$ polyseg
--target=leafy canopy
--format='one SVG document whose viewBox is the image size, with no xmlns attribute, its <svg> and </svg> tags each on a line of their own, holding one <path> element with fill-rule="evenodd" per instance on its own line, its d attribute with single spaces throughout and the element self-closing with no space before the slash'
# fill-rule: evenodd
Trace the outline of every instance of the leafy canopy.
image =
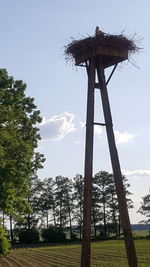
<svg viewBox="0 0 150 267">
<path fill-rule="evenodd" d="M 35 152 L 35 148 L 36 148 L 40 139 L 39 130 L 36 125 L 41 122 L 40 111 L 36 110 L 36 106 L 34 103 L 34 98 L 26 97 L 25 94 L 26 84 L 21 80 L 15 81 L 13 77 L 10 77 L 5 69 L 0 69 L 0 186 L 0 208 L 7 213 L 13 215 L 14 211 L 18 209 L 18 212 L 29 209 L 28 205 L 25 200 L 29 189 L 29 179 L 37 170 L 37 169 L 42 167 L 41 163 L 44 161 L 43 155 Z"/>
</svg>

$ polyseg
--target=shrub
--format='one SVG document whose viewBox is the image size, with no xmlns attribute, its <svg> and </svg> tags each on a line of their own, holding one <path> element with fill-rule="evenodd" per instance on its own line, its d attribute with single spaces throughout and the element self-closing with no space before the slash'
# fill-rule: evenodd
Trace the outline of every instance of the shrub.
<svg viewBox="0 0 150 267">
<path fill-rule="evenodd" d="M 6 255 L 8 253 L 10 249 L 10 241 L 8 237 L 8 233 L 6 229 L 0 224 L 0 255 L 3 254 L 1 255 Z"/>
<path fill-rule="evenodd" d="M 56 227 L 58 228 L 56 228 L 52 226 L 51 225 L 48 229 L 44 229 L 43 228 L 42 235 L 44 242 L 56 243 L 65 242 L 66 240 L 66 235 L 61 228 Z"/>
<path fill-rule="evenodd" d="M 78 241 L 79 240 L 77 236 L 77 234 L 71 233 L 71 241 Z"/>
<path fill-rule="evenodd" d="M 37 229 L 33 228 L 31 229 L 28 230 L 28 229 L 21 230 L 19 234 L 19 242 L 25 244 L 33 244 L 39 242 L 39 233 Z"/>
</svg>

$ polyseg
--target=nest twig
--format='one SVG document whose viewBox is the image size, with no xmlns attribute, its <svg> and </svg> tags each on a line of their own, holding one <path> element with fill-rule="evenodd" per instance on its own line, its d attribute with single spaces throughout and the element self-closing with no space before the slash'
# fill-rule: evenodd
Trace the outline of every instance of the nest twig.
<svg viewBox="0 0 150 267">
<path fill-rule="evenodd" d="M 123 35 L 123 33 L 119 35 L 114 35 L 108 34 L 101 32 L 99 35 L 95 36 L 90 36 L 86 38 L 78 40 L 73 39 L 73 41 L 66 46 L 65 47 L 65 53 L 66 59 L 75 59 L 75 61 L 77 57 L 83 53 L 87 53 L 87 54 L 91 51 L 92 51 L 98 47 L 106 47 L 118 49 L 126 52 L 130 54 L 133 53 L 137 52 L 139 49 L 139 47 L 135 44 L 134 37 L 130 39 Z"/>
</svg>

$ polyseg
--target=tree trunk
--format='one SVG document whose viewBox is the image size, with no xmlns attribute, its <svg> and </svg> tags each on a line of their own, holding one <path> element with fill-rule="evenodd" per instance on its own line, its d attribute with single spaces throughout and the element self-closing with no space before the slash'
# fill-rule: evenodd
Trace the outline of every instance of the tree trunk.
<svg viewBox="0 0 150 267">
<path fill-rule="evenodd" d="M 115 233 L 117 237 L 118 232 L 118 228 L 116 216 L 116 212 L 115 207 L 112 207 L 113 211 L 112 218 L 113 216 L 113 220 L 112 220 L 114 224 L 115 228 Z M 114 203 L 114 196 L 112 193 L 112 203 Z"/>
<path fill-rule="evenodd" d="M 80 241 L 82 238 L 82 233 L 83 219 L 83 207 L 84 206 L 80 205 L 80 225 L 79 223 L 80 231 Z M 79 202 L 82 203 L 82 200 Z"/>
<path fill-rule="evenodd" d="M 115 231 L 116 236 L 118 233 L 118 227 L 116 217 L 115 211 L 114 213 L 114 217 Z"/>
<path fill-rule="evenodd" d="M 13 244 L 14 239 L 13 238 L 13 231 L 12 220 L 12 216 L 10 214 L 10 231 L 11 243 Z"/>
<path fill-rule="evenodd" d="M 49 217 L 48 214 L 48 210 L 46 216 L 47 230 L 48 228 L 49 224 L 48 221 Z"/>
<path fill-rule="evenodd" d="M 82 238 L 82 223 L 80 221 L 79 226 L 79 237 L 81 241 Z"/>
<path fill-rule="evenodd" d="M 106 220 L 106 208 L 105 201 L 103 198 L 103 216 L 105 217 L 103 217 L 104 231 L 104 235 L 106 238 L 107 233 L 107 229 Z"/>
<path fill-rule="evenodd" d="M 53 215 L 54 225 L 56 229 L 56 219 L 55 210 L 55 206 L 53 204 Z"/>
<path fill-rule="evenodd" d="M 70 215 L 69 216 L 70 229 L 70 239 L 72 239 L 72 220 Z"/>
<path fill-rule="evenodd" d="M 70 235 L 70 241 L 72 238 L 72 221 L 71 214 L 70 201 L 68 195 L 67 196 L 67 201 L 66 206 L 67 204 L 68 208 L 69 221 Z"/>
<path fill-rule="evenodd" d="M 97 236 L 96 225 L 95 212 L 94 205 L 92 211 L 93 209 L 93 219 L 94 233 L 94 237 L 96 237 Z"/>
<path fill-rule="evenodd" d="M 60 218 L 60 228 L 62 228 L 62 205 L 60 203 L 60 212 L 59 210 Z"/>
<path fill-rule="evenodd" d="M 31 227 L 31 226 L 30 213 L 27 217 L 27 227 L 29 231 Z"/>
<path fill-rule="evenodd" d="M 2 217 L 2 222 L 4 228 L 5 225 L 5 214 L 3 210 Z"/>
<path fill-rule="evenodd" d="M 31 226 L 30 214 L 28 214 L 27 219 L 27 229 L 30 230 Z M 30 206 L 30 197 L 28 197 L 28 203 Z"/>
<path fill-rule="evenodd" d="M 118 232 L 120 236 L 121 233 L 121 226 L 120 215 L 119 213 L 118 220 Z"/>
<path fill-rule="evenodd" d="M 69 218 L 70 232 L 70 239 L 72 239 L 72 221 L 70 209 L 69 207 Z"/>
</svg>

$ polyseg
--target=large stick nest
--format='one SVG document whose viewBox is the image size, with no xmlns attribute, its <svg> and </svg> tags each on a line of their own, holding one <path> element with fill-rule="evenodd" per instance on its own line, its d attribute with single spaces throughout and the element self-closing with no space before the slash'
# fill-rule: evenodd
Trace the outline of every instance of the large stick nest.
<svg viewBox="0 0 150 267">
<path fill-rule="evenodd" d="M 75 39 L 65 47 L 65 54 L 67 59 L 74 59 L 76 60 L 78 56 L 86 53 L 88 54 L 90 51 L 94 51 L 96 48 L 101 47 L 108 47 L 113 49 L 114 48 L 128 53 L 129 54 L 137 52 L 139 49 L 139 47 L 137 47 L 134 41 L 134 37 L 130 39 L 129 39 L 125 36 L 123 34 L 117 35 L 105 34 L 107 33 L 100 32 L 97 36 L 91 37 L 93 36 L 90 36 L 84 39 L 76 40 Z"/>
</svg>

